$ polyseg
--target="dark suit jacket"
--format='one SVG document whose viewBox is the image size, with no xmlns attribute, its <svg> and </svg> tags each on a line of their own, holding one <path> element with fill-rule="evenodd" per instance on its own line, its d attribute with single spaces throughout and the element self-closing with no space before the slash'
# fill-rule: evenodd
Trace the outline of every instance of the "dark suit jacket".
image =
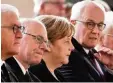
<svg viewBox="0 0 113 83">
<path fill-rule="evenodd" d="M 8 64 L 6 63 L 4 63 L 1 67 L 1 82 L 18 82 L 18 79 L 17 78 L 12 71 L 12 70 Z"/>
<path fill-rule="evenodd" d="M 54 77 L 48 69 L 44 61 L 42 59 L 42 62 L 38 65 L 33 66 L 28 69 L 43 82 L 57 82 L 61 81 L 61 82 L 65 81 L 61 73 L 57 70 L 54 71 L 56 72 L 54 72 L 56 76 L 58 79 L 58 80 Z"/>
<path fill-rule="evenodd" d="M 109 73 L 106 69 L 104 65 L 97 60 L 104 74 L 104 77 L 105 79 L 102 78 L 96 69 L 89 60 L 88 57 L 88 56 L 81 45 L 73 38 L 72 37 L 72 42 L 75 48 L 75 50 L 71 52 L 71 54 L 69 59 L 69 63 L 68 64 L 63 66 L 60 68 L 59 67 L 60 72 L 64 75 L 65 79 L 67 79 L 67 81 L 71 81 L 78 82 L 76 81 L 82 82 L 95 81 L 99 82 L 100 81 L 106 81 L 104 80 L 109 81 L 113 81 L 113 75 Z"/>
<path fill-rule="evenodd" d="M 29 82 L 35 82 L 33 81 L 37 82 L 41 81 L 34 75 L 30 72 L 29 73 L 29 79 L 30 77 L 29 81 L 27 81 L 29 80 L 25 78 L 25 76 L 22 71 L 18 64 L 14 58 L 15 57 L 10 57 L 12 58 L 7 59 L 5 62 L 11 67 L 12 71 L 18 79 L 20 83 L 21 82 L 27 82 L 31 81 Z"/>
</svg>

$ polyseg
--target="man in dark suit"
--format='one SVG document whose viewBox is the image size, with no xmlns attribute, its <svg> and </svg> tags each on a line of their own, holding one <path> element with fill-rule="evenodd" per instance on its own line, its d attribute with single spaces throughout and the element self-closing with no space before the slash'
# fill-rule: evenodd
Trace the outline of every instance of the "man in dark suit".
<svg viewBox="0 0 113 83">
<path fill-rule="evenodd" d="M 67 81 L 74 81 L 74 82 L 78 81 L 80 82 L 95 81 L 99 82 L 100 81 L 113 81 L 113 74 L 109 72 L 105 66 L 96 58 L 95 59 L 94 53 L 98 52 L 93 48 L 97 45 L 97 44 L 103 29 L 105 28 L 104 19 L 104 11 L 105 13 L 104 7 L 99 4 L 99 3 L 92 1 L 83 1 L 76 3 L 72 8 L 71 23 L 76 24 L 75 27 L 75 35 L 73 37 L 72 42 L 75 48 L 75 50 L 73 50 L 69 59 L 70 60 L 68 65 L 64 65 L 64 66 L 60 68 L 60 70 L 64 76 Z"/>
<path fill-rule="evenodd" d="M 21 23 L 17 20 L 19 20 L 19 13 L 16 7 L 6 4 L 1 4 L 1 57 L 2 61 L 1 70 L 1 81 L 4 82 L 13 82 L 11 81 L 15 82 L 18 81 L 18 80 L 14 74 L 11 70 L 10 66 L 4 62 L 7 59 L 11 57 L 16 54 L 18 54 L 19 51 L 20 41 L 22 37 L 22 35 L 21 31 L 25 30 L 24 29 L 24 27 L 19 24 Z"/>
<path fill-rule="evenodd" d="M 12 73 L 13 71 L 15 75 L 16 75 L 20 82 L 34 82 L 32 81 L 38 82 L 40 81 L 36 76 L 29 71 L 28 72 L 28 67 L 29 69 L 30 65 L 36 64 L 39 64 L 42 58 L 42 56 L 45 50 L 47 50 L 47 43 L 48 45 L 47 41 L 48 41 L 46 28 L 45 27 L 42 23 L 36 20 L 32 19 L 24 19 L 26 20 L 21 20 L 22 25 L 25 26 L 25 29 L 22 40 L 20 46 L 21 44 L 20 49 L 18 55 L 17 55 L 6 60 L 6 62 L 12 69 Z"/>
</svg>

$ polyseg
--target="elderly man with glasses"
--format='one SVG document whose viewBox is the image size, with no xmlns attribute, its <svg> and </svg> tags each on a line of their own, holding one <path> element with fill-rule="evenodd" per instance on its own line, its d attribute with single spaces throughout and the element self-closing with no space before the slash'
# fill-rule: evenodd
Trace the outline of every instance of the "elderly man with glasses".
<svg viewBox="0 0 113 83">
<path fill-rule="evenodd" d="M 28 71 L 28 68 L 32 65 L 39 64 L 41 60 L 45 50 L 46 51 L 48 50 L 49 42 L 48 44 L 47 32 L 45 26 L 40 22 L 30 18 L 31 19 L 27 19 L 21 20 L 22 25 L 26 26 L 25 27 L 25 31 L 23 33 L 23 37 L 20 44 L 21 45 L 20 48 L 19 54 L 6 60 L 6 63 L 11 66 L 12 69 L 14 73 L 17 77 L 19 82 L 38 82 L 40 81 L 35 75 Z M 15 65 L 12 65 L 13 64 Z"/>
<path fill-rule="evenodd" d="M 22 32 L 24 31 L 24 27 L 22 26 L 21 25 L 19 21 L 19 13 L 16 7 L 6 4 L 1 4 L 1 57 L 2 61 L 1 70 L 1 81 L 5 82 L 16 81 L 17 81 L 16 77 L 12 72 L 8 64 L 7 65 L 4 61 L 9 58 L 13 56 L 13 55 L 17 55 L 19 51 L 20 43 L 22 36 Z"/>
<path fill-rule="evenodd" d="M 72 7 L 71 20 L 71 21 L 74 25 L 75 23 L 75 35 L 73 37 L 72 42 L 75 48 L 75 50 L 73 50 L 70 56 L 70 60 L 68 65 L 63 66 L 60 70 L 64 76 L 67 80 L 68 81 L 72 81 L 77 82 L 75 81 L 83 82 L 94 81 L 98 82 L 107 81 L 113 81 L 113 74 L 110 74 L 106 69 L 104 65 L 96 58 L 95 58 L 94 54 L 98 52 L 93 48 L 97 45 L 97 44 L 104 29 L 106 25 L 104 23 L 104 17 L 105 11 L 103 6 L 98 3 L 94 1 L 82 1 L 77 3 Z"/>
</svg>

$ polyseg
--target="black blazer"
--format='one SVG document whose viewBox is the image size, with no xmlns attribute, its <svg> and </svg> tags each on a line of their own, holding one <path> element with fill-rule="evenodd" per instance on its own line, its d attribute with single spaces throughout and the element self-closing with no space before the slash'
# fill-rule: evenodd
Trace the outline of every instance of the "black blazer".
<svg viewBox="0 0 113 83">
<path fill-rule="evenodd" d="M 12 71 L 12 70 L 8 64 L 6 63 L 4 63 L 1 67 L 1 82 L 18 82 L 18 79 L 17 78 Z"/>
<path fill-rule="evenodd" d="M 54 77 L 48 69 L 44 61 L 42 60 L 40 64 L 30 67 L 29 70 L 30 71 L 36 76 L 43 82 L 57 82 L 61 81 L 61 82 L 65 81 L 61 73 L 57 70 L 54 71 L 55 74 L 58 79 L 58 80 Z"/>
<path fill-rule="evenodd" d="M 91 81 L 89 82 L 94 81 L 98 82 L 102 81 L 100 82 L 105 81 L 113 81 L 113 74 L 110 74 L 106 69 L 102 63 L 101 63 L 97 60 L 104 74 L 104 79 L 102 78 L 96 69 L 89 60 L 88 57 L 88 56 L 81 45 L 73 38 L 72 37 L 72 42 L 75 48 L 75 50 L 71 52 L 71 54 L 69 58 L 69 62 L 68 64 L 63 66 L 60 68 L 59 67 L 60 72 L 64 75 L 65 79 L 67 79 L 67 81 L 82 82 L 86 82 Z"/>
<path fill-rule="evenodd" d="M 15 57 L 10 57 L 12 58 L 7 59 L 5 62 L 11 67 L 12 71 L 18 79 L 19 82 L 27 82 L 31 81 L 29 82 L 35 82 L 33 81 L 37 82 L 41 81 L 34 75 L 30 72 L 29 73 L 29 77 L 30 75 L 29 79 L 30 77 L 29 81 L 27 81 L 29 80 L 25 78 L 25 76 L 22 71 L 18 64 L 14 58 Z"/>
</svg>

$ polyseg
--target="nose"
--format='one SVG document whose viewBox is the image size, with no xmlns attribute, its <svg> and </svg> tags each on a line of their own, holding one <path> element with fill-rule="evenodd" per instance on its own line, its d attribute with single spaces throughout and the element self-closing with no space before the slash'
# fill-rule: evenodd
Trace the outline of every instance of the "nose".
<svg viewBox="0 0 113 83">
<path fill-rule="evenodd" d="M 98 26 L 96 24 L 94 28 L 92 31 L 94 33 L 99 33 L 100 31 Z"/>
<path fill-rule="evenodd" d="M 21 39 L 23 35 L 22 34 L 21 30 L 18 30 L 15 34 L 16 39 L 17 38 L 20 38 Z"/>
<path fill-rule="evenodd" d="M 41 49 L 45 51 L 50 51 L 50 50 L 48 46 L 44 41 L 41 45 L 40 43 L 40 49 Z"/>
<path fill-rule="evenodd" d="M 71 42 L 70 49 L 71 51 L 74 50 L 74 47 L 72 43 Z"/>
</svg>

